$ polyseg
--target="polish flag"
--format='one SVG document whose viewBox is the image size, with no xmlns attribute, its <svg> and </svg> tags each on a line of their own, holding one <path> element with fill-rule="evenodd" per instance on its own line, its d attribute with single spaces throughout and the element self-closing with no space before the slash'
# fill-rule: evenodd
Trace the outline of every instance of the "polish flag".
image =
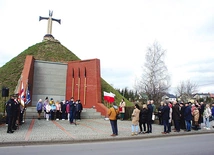
<svg viewBox="0 0 214 155">
<path fill-rule="evenodd" d="M 115 98 L 115 94 L 111 93 L 112 92 L 109 93 L 104 91 L 104 100 L 111 103 L 115 101 L 114 96 Z"/>
</svg>

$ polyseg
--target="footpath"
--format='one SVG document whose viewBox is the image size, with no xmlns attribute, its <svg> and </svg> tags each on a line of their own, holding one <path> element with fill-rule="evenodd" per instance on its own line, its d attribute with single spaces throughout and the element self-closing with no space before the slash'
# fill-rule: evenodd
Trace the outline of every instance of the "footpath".
<svg viewBox="0 0 214 155">
<path fill-rule="evenodd" d="M 163 125 L 152 124 L 153 129 L 152 133 L 148 134 L 139 134 L 131 137 L 131 121 L 122 121 L 118 120 L 118 127 L 119 135 L 114 137 L 110 136 L 112 133 L 110 123 L 108 120 L 100 119 L 83 119 L 80 121 L 76 121 L 77 125 L 71 124 L 66 120 L 51 121 L 47 121 L 44 119 L 39 120 L 37 119 L 26 119 L 24 124 L 19 127 L 14 133 L 7 133 L 7 126 L 4 124 L 0 125 L 0 146 L 11 146 L 17 145 L 21 146 L 30 145 L 56 144 L 64 144 L 86 142 L 108 141 L 121 140 L 141 139 L 150 138 L 160 137 L 175 136 L 189 135 L 196 134 L 214 134 L 214 127 L 209 130 L 203 128 L 205 124 L 202 124 L 202 129 L 197 131 L 192 130 L 191 132 L 186 132 L 182 130 L 178 133 L 173 131 L 169 134 L 162 134 L 163 130 Z"/>
</svg>

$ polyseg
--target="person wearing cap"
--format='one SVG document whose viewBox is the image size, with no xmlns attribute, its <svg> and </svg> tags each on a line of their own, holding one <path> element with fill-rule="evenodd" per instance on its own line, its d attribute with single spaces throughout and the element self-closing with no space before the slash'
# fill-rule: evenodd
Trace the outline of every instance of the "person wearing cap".
<svg viewBox="0 0 214 155">
<path fill-rule="evenodd" d="M 15 131 L 12 131 L 12 123 L 14 112 L 14 105 L 15 107 L 14 97 L 15 96 L 11 95 L 9 100 L 7 101 L 6 106 L 6 111 L 7 115 L 8 123 L 7 133 L 12 133 Z"/>
<path fill-rule="evenodd" d="M 117 105 L 115 104 L 117 103 L 113 103 L 113 106 L 108 109 L 108 113 L 107 113 L 109 118 L 112 130 L 113 134 L 112 132 L 111 136 L 117 136 L 118 134 L 117 119 L 118 118 L 116 118 L 119 113 L 119 110 Z"/>
<path fill-rule="evenodd" d="M 42 103 L 42 99 L 38 99 L 40 100 L 38 101 L 36 106 L 38 115 L 38 120 L 42 119 L 40 117 L 40 116 L 42 112 L 42 108 L 43 104 Z"/>
</svg>

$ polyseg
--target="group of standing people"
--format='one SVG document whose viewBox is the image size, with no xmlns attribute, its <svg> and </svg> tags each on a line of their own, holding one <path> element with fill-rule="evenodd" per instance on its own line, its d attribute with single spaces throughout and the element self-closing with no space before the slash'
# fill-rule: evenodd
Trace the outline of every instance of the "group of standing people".
<svg viewBox="0 0 214 155">
<path fill-rule="evenodd" d="M 161 102 L 161 103 L 158 109 L 159 124 L 164 126 L 164 130 L 163 134 L 170 133 L 171 131 L 171 126 L 173 121 L 174 127 L 174 132 L 180 132 L 181 129 L 188 132 L 192 130 L 197 130 L 201 129 L 201 123 L 205 123 L 204 129 L 210 130 L 210 124 L 211 118 L 214 118 L 214 102 L 212 105 L 212 109 L 211 111 L 210 104 L 204 104 L 203 102 L 199 103 L 196 101 L 195 103 L 187 102 L 186 103 L 174 101 L 169 103 L 165 102 Z"/>
<path fill-rule="evenodd" d="M 6 111 L 6 123 L 8 127 L 7 128 L 7 133 L 13 133 L 19 126 L 20 124 L 21 126 L 24 121 L 23 118 L 24 116 L 25 108 L 20 102 L 18 99 L 18 95 L 11 95 L 9 100 L 5 103 Z"/>
<path fill-rule="evenodd" d="M 68 120 L 70 123 L 71 124 L 75 123 L 74 120 L 81 120 L 81 113 L 83 109 L 83 107 L 81 101 L 79 100 L 74 101 L 74 98 L 72 97 L 69 102 L 68 100 L 64 101 L 64 100 L 60 102 L 58 101 L 55 102 L 52 97 L 49 102 L 49 100 L 48 97 L 46 97 L 44 102 L 42 102 L 42 98 L 41 100 L 40 98 L 36 106 L 38 114 L 38 118 L 40 121 L 42 112 L 44 109 L 44 117 L 47 121 L 52 120 Z"/>
<path fill-rule="evenodd" d="M 210 108 L 210 104 L 206 104 L 202 102 L 200 103 L 196 102 L 193 104 L 189 102 L 179 102 L 175 101 L 171 102 L 163 102 L 163 100 L 157 110 L 158 112 L 159 124 L 163 126 L 163 130 L 162 134 L 167 134 L 173 131 L 178 133 L 182 129 L 187 132 L 190 132 L 193 128 L 193 130 L 197 130 L 201 129 L 201 123 L 205 124 L 204 128 L 210 131 L 211 123 L 210 125 L 211 120 L 214 120 L 214 103 L 212 103 L 212 108 Z M 155 111 L 154 100 L 148 100 L 147 103 L 142 105 L 142 109 L 138 104 L 135 104 L 134 109 L 131 116 L 132 120 L 131 129 L 131 134 L 132 136 L 140 134 L 152 133 L 152 125 L 154 118 L 153 118 Z M 118 107 L 114 102 L 112 107 L 108 109 L 108 115 L 110 122 L 112 130 L 112 136 L 117 136 L 118 134 L 117 119 L 117 115 L 121 114 L 122 110 L 121 106 L 125 103 L 123 98 Z M 124 115 L 121 115 L 121 120 L 124 120 Z M 174 124 L 174 129 L 171 129 L 172 124 Z M 214 129 L 214 121 L 213 122 L 212 126 Z"/>
<path fill-rule="evenodd" d="M 137 104 L 135 104 L 134 109 L 131 116 L 132 118 L 132 124 L 131 126 L 132 136 L 135 135 L 143 133 L 152 133 L 152 117 L 154 114 L 153 107 L 153 102 L 154 101 L 150 100 L 147 102 L 148 103 L 143 105 L 142 109 L 139 108 L 141 107 Z M 122 121 L 124 118 L 125 108 L 125 104 L 124 99 L 122 99 L 119 105 L 119 108 L 114 102 L 112 107 L 108 109 L 108 115 L 110 122 L 112 130 L 112 132 L 111 136 L 117 136 L 118 134 L 117 119 L 117 115 L 119 115 L 119 113 Z M 143 128 L 142 130 L 142 126 L 143 124 Z M 147 125 L 147 129 L 146 131 L 146 127 Z M 139 129 L 140 127 L 140 131 L 139 133 Z M 124 108 L 124 110 L 121 109 Z M 121 111 L 122 112 L 122 116 L 121 113 Z"/>
</svg>

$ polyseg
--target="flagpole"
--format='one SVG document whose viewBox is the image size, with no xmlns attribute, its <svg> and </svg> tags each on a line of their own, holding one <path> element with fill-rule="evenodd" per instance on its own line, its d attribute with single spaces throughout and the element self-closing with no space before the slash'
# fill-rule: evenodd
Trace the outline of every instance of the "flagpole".
<svg viewBox="0 0 214 155">
<path fill-rule="evenodd" d="M 78 68 L 78 99 L 80 99 L 80 68 Z"/>
<path fill-rule="evenodd" d="M 86 84 L 87 80 L 86 75 L 86 66 L 85 68 L 85 72 L 84 76 L 85 74 L 84 85 L 84 105 L 86 105 L 86 89 L 87 85 Z"/>
<path fill-rule="evenodd" d="M 72 69 L 72 98 L 74 95 L 74 69 Z"/>
</svg>

